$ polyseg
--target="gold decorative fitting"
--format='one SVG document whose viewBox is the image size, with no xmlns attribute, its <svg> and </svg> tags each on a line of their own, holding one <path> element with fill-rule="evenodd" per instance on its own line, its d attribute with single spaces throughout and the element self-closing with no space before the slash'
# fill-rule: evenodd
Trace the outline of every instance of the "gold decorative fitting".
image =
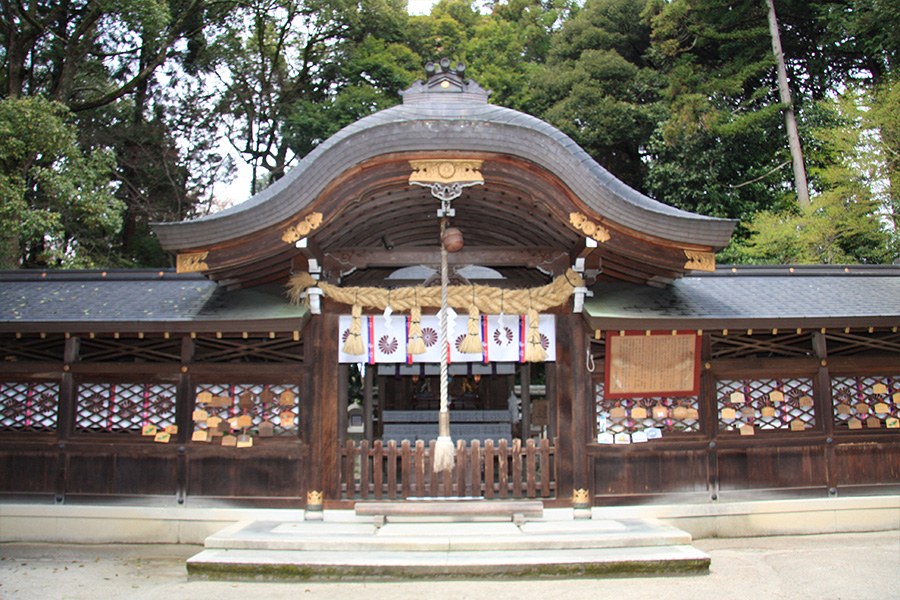
<svg viewBox="0 0 900 600">
<path fill-rule="evenodd" d="M 176 270 L 177 273 L 187 273 L 205 271 L 209 269 L 205 261 L 208 255 L 208 251 L 195 253 L 183 254 L 177 255 Z"/>
<path fill-rule="evenodd" d="M 323 500 L 323 492 L 319 491 L 312 490 L 307 492 L 307 505 L 321 505 Z"/>
<path fill-rule="evenodd" d="M 574 490 L 573 495 L 573 502 L 577 504 L 584 504 L 589 502 L 589 493 L 587 489 L 580 489 Z"/>
<path fill-rule="evenodd" d="M 413 171 L 409 178 L 409 184 L 453 183 L 457 182 L 466 183 L 483 182 L 484 178 L 480 172 L 483 162 L 482 160 L 463 159 L 444 159 L 442 160 L 413 160 L 408 162 Z"/>
<path fill-rule="evenodd" d="M 610 235 L 609 230 L 599 224 L 593 222 L 581 213 L 574 212 L 570 214 L 570 223 L 577 229 L 581 230 L 589 237 L 600 243 L 604 243 L 610 239 Z"/>
<path fill-rule="evenodd" d="M 289 243 L 293 243 L 309 235 L 311 231 L 316 229 L 323 223 L 323 214 L 316 212 L 308 215 L 302 220 L 294 225 L 289 227 L 283 232 L 282 241 Z"/>
<path fill-rule="evenodd" d="M 711 272 L 715 272 L 715 254 L 708 252 L 700 252 L 684 250 L 684 253 L 687 260 L 685 264 L 685 269 Z"/>
</svg>

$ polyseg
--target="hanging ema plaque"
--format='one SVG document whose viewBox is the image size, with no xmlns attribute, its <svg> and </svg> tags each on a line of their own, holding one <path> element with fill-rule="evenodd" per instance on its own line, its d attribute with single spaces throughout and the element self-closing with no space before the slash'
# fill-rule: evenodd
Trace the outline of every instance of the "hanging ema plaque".
<svg viewBox="0 0 900 600">
<path fill-rule="evenodd" d="M 648 396 L 690 396 L 698 394 L 700 367 L 700 337 L 694 332 L 607 332 L 607 356 L 605 377 L 607 398 L 618 398 Z"/>
</svg>

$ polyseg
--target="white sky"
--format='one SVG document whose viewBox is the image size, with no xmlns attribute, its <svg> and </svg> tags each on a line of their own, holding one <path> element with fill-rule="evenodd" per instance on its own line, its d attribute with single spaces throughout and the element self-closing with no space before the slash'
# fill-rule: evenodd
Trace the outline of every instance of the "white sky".
<svg viewBox="0 0 900 600">
<path fill-rule="evenodd" d="M 412 15 L 422 15 L 429 14 L 433 6 L 437 0 L 408 0 L 408 12 Z"/>
</svg>

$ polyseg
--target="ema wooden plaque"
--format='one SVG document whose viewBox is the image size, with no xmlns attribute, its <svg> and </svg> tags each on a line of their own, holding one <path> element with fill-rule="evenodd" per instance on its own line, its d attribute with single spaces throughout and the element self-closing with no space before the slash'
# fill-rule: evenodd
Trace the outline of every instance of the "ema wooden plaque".
<svg viewBox="0 0 900 600">
<path fill-rule="evenodd" d="M 610 398 L 649 396 L 690 396 L 698 394 L 700 367 L 700 337 L 693 332 L 677 333 L 673 335 L 669 332 L 651 332 L 650 336 L 642 332 L 630 332 L 620 336 L 618 332 L 607 332 L 607 359 L 605 363 L 605 397 Z"/>
</svg>

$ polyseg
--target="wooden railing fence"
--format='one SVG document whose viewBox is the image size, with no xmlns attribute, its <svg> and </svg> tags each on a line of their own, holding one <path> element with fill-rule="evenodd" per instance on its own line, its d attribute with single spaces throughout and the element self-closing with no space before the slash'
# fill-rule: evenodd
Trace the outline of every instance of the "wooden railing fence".
<svg viewBox="0 0 900 600">
<path fill-rule="evenodd" d="M 398 444 L 394 440 L 386 442 L 347 441 L 341 452 L 341 488 L 344 499 L 404 499 L 414 497 L 482 497 L 486 499 L 501 498 L 549 498 L 555 496 L 556 487 L 555 445 L 545 438 L 538 441 L 529 438 L 523 446 L 521 439 L 514 439 L 511 444 L 503 438 L 495 447 L 494 440 L 485 440 L 483 447 L 477 439 L 468 444 L 463 439 L 456 442 L 456 460 L 453 470 L 435 474 L 433 470 L 434 439 L 426 445 L 421 439 L 412 444 L 407 439 Z"/>
</svg>

